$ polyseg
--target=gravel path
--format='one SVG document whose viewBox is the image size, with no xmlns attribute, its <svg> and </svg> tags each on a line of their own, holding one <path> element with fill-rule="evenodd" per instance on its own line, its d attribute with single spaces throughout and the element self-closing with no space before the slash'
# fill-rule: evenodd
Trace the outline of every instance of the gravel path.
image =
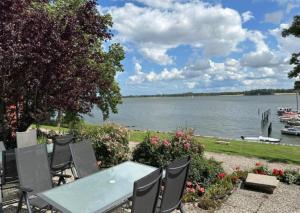
<svg viewBox="0 0 300 213">
<path fill-rule="evenodd" d="M 213 158 L 218 161 L 223 162 L 223 167 L 226 173 L 232 173 L 235 169 L 238 165 L 239 166 L 241 170 L 248 170 L 255 167 L 255 163 L 259 162 L 271 169 L 271 170 L 275 168 L 280 169 L 289 169 L 300 170 L 300 165 L 290 164 L 269 162 L 265 160 L 257 158 L 244 157 L 244 156 L 231 155 L 220 153 L 205 152 L 204 156 L 207 158 Z"/>
</svg>

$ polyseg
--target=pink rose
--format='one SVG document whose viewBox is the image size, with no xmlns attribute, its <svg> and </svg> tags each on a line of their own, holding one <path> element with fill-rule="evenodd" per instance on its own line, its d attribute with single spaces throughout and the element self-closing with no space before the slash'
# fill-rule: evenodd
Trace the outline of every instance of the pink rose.
<svg viewBox="0 0 300 213">
<path fill-rule="evenodd" d="M 184 148 L 185 150 L 189 150 L 190 148 L 190 143 L 184 143 Z"/>
<path fill-rule="evenodd" d="M 186 134 L 181 130 L 177 130 L 179 131 L 176 131 L 175 137 L 179 139 L 180 138 L 181 138 Z"/>
<path fill-rule="evenodd" d="M 157 145 L 159 138 L 155 136 L 154 136 L 150 138 L 150 143 L 153 145 Z"/>
<path fill-rule="evenodd" d="M 187 180 L 186 185 L 187 187 L 191 187 L 192 186 L 192 182 L 188 181 Z"/>
<path fill-rule="evenodd" d="M 169 141 L 165 139 L 166 140 L 162 140 L 164 141 L 162 142 L 165 147 L 169 147 L 170 146 L 170 142 Z"/>
</svg>

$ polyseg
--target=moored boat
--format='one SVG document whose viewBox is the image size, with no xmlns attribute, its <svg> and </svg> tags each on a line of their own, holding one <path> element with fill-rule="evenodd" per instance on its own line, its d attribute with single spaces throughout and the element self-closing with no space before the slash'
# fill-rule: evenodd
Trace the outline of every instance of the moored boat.
<svg viewBox="0 0 300 213">
<path fill-rule="evenodd" d="M 277 114 L 280 115 L 281 115 L 288 112 L 292 112 L 292 108 L 286 107 L 280 107 L 278 108 L 277 109 Z"/>
<path fill-rule="evenodd" d="M 259 141 L 268 142 L 277 143 L 281 141 L 281 139 L 274 138 L 261 136 L 257 137 L 247 137 L 241 136 L 242 139 L 248 141 Z"/>
<path fill-rule="evenodd" d="M 288 127 L 290 128 L 285 128 L 281 129 L 281 133 L 284 134 L 291 135 L 300 136 L 300 127 Z"/>
</svg>

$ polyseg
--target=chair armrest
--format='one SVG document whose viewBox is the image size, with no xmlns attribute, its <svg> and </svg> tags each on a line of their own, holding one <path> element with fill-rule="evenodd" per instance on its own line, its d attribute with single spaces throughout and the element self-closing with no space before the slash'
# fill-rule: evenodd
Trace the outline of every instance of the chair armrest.
<svg viewBox="0 0 300 213">
<path fill-rule="evenodd" d="M 73 176 L 69 175 L 63 174 L 54 173 L 56 172 L 51 172 L 52 176 L 56 176 L 66 178 L 70 178 Z"/>
<path fill-rule="evenodd" d="M 33 189 L 26 187 L 20 187 L 22 186 L 19 187 L 22 192 L 24 192 L 28 193 L 33 191 Z"/>
</svg>

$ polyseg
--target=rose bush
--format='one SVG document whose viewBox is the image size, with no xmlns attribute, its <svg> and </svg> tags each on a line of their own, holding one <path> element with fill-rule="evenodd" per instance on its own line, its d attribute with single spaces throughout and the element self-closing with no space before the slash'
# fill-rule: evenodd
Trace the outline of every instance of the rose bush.
<svg viewBox="0 0 300 213">
<path fill-rule="evenodd" d="M 101 126 L 94 126 L 85 124 L 81 124 L 76 127 L 74 132 L 78 140 L 84 139 L 88 139 L 92 142 L 97 160 L 101 161 L 101 167 L 109 167 L 120 163 L 129 159 L 129 151 L 128 130 L 120 125 L 114 124 L 105 124 Z"/>
<path fill-rule="evenodd" d="M 277 179 L 282 182 L 289 184 L 295 184 L 300 185 L 300 172 L 295 170 L 286 170 L 274 168 L 272 171 L 267 167 L 261 163 L 260 162 L 259 166 L 257 162 L 255 165 L 256 167 L 251 171 L 257 174 L 266 175 L 271 175 L 276 176 Z"/>
<path fill-rule="evenodd" d="M 202 156 L 204 150 L 203 146 L 199 143 L 195 141 L 192 130 L 182 131 L 184 130 L 179 130 L 169 139 L 162 139 L 157 136 L 150 136 L 150 134 L 146 137 L 145 137 L 143 142 L 139 144 L 133 153 L 133 160 L 142 163 L 150 165 L 157 167 L 166 165 L 175 159 L 180 157 L 189 155 L 191 156 L 198 155 Z"/>
</svg>

